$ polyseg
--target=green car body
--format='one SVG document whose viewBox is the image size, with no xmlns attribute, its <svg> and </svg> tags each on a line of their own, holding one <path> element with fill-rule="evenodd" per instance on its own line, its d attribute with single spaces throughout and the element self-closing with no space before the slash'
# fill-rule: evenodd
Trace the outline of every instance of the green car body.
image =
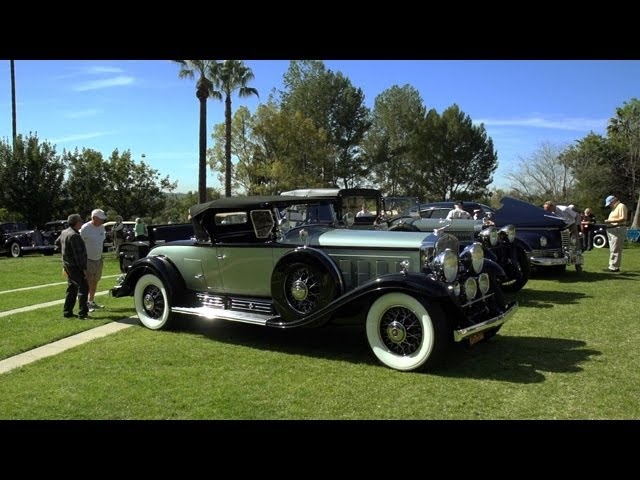
<svg viewBox="0 0 640 480">
<path fill-rule="evenodd" d="M 316 327 L 328 324 L 363 324 L 373 353 L 384 365 L 399 370 L 412 370 L 434 366 L 442 362 L 449 345 L 455 341 L 469 343 L 493 336 L 515 311 L 518 305 L 505 301 L 495 278 L 503 273 L 495 262 L 484 258 L 480 244 L 469 245 L 459 254 L 459 242 L 453 235 L 418 232 L 401 235 L 386 231 L 334 228 L 337 220 L 331 201 L 319 198 L 274 196 L 226 198 L 192 207 L 191 213 L 196 239 L 189 241 L 172 242 L 153 248 L 147 256 L 133 263 L 111 292 L 115 297 L 132 296 L 140 321 L 150 329 L 168 328 L 179 314 L 211 319 L 220 319 L 278 328 Z M 316 223 L 319 215 L 327 224 Z"/>
</svg>

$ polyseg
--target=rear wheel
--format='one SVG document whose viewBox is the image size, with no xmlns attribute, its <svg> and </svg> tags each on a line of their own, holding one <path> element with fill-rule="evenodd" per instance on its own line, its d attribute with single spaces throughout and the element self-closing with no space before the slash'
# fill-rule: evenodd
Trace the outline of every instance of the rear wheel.
<svg viewBox="0 0 640 480">
<path fill-rule="evenodd" d="M 607 243 L 607 239 L 606 235 L 602 233 L 599 233 L 593 236 L 593 246 L 596 248 L 602 248 L 606 247 Z"/>
<path fill-rule="evenodd" d="M 143 325 L 148 328 L 154 330 L 166 329 L 172 324 L 172 317 L 168 293 L 163 281 L 154 274 L 145 274 L 137 281 L 134 292 L 134 303 L 138 317 Z"/>
<path fill-rule="evenodd" d="M 381 363 L 393 369 L 404 371 L 437 366 L 443 359 L 447 343 L 446 331 L 443 313 L 439 306 L 432 304 L 425 305 L 412 296 L 402 293 L 394 292 L 383 295 L 374 302 L 369 309 L 366 321 L 366 333 L 369 344 L 374 354 Z"/>
</svg>

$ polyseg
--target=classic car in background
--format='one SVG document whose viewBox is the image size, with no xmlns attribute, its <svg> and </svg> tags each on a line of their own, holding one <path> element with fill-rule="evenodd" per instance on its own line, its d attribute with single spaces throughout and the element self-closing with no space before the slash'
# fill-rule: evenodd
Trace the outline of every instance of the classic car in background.
<svg viewBox="0 0 640 480">
<path fill-rule="evenodd" d="M 347 214 L 354 218 L 350 228 L 359 229 L 383 228 L 385 217 L 383 200 L 379 190 L 368 188 L 335 188 L 321 188 L 299 189 L 282 192 L 281 195 L 286 196 L 295 196 L 332 199 L 334 206 L 335 214 L 339 222 L 344 222 Z"/>
<path fill-rule="evenodd" d="M 113 234 L 114 234 L 113 228 L 117 222 L 113 221 L 109 221 L 104 223 L 105 233 L 105 238 L 103 246 L 103 251 L 108 251 L 113 248 L 114 244 Z M 133 240 L 135 236 L 135 221 L 123 221 L 122 240 L 124 242 L 134 241 Z"/>
<path fill-rule="evenodd" d="M 4 254 L 16 258 L 28 253 L 42 253 L 45 255 L 53 255 L 55 248 L 48 238 L 40 230 L 29 228 L 26 223 L 16 222 L 0 222 L 0 254 Z"/>
<path fill-rule="evenodd" d="M 388 220 L 388 230 L 393 231 L 404 231 L 445 232 L 456 236 L 463 246 L 473 242 L 479 241 L 485 249 L 485 254 L 500 265 L 506 273 L 504 277 L 499 278 L 502 290 L 513 293 L 519 291 L 526 285 L 530 276 L 530 269 L 529 262 L 524 249 L 518 246 L 515 241 L 517 228 L 512 224 L 496 227 L 488 218 L 475 220 L 471 219 L 445 219 L 451 209 L 440 207 L 428 207 L 417 211 L 405 211 L 405 215 L 399 215 Z"/>
<path fill-rule="evenodd" d="M 468 211 L 479 209 L 481 216 L 489 217 L 499 228 L 508 225 L 514 225 L 516 230 L 515 246 L 523 251 L 527 258 L 531 269 L 542 271 L 552 271 L 558 273 L 565 271 L 567 265 L 574 265 L 577 271 L 581 271 L 584 261 L 578 237 L 572 233 L 563 219 L 547 212 L 542 208 L 524 201 L 505 196 L 501 201 L 501 207 L 496 209 L 480 203 L 464 201 L 463 208 Z M 453 208 L 453 202 L 434 202 L 421 205 L 421 211 L 437 208 Z"/>
<path fill-rule="evenodd" d="M 122 243 L 118 252 L 120 269 L 124 274 L 135 261 L 147 255 L 151 249 L 157 245 L 183 240 L 191 240 L 194 236 L 194 229 L 192 223 L 184 223 L 180 224 L 165 224 L 151 225 L 147 227 L 148 236 L 148 240 L 144 241 L 133 241 Z"/>
<path fill-rule="evenodd" d="M 45 223 L 44 228 L 42 231 L 43 236 L 47 239 L 49 244 L 55 245 L 55 241 L 64 229 L 68 228 L 68 224 L 67 220 L 56 220 Z"/>
<path fill-rule="evenodd" d="M 312 214 L 309 210 L 332 210 L 333 204 L 328 200 L 288 196 L 230 197 L 191 207 L 190 211 L 195 232 L 195 240 L 156 246 L 144 257 L 134 262 L 111 290 L 114 297 L 132 296 L 137 314 L 142 324 L 151 329 L 170 328 L 178 314 L 240 322 L 275 328 L 317 327 L 330 323 L 354 323 L 363 325 L 370 348 L 377 359 L 390 368 L 406 371 L 437 366 L 442 361 L 451 342 L 463 342 L 470 345 L 493 336 L 518 307 L 515 303 L 507 303 L 495 278 L 502 273 L 500 266 L 484 257 L 482 247 L 475 243 L 460 251 L 457 238 L 447 234 L 407 233 L 403 235 L 388 231 L 357 230 L 304 223 Z M 244 222 L 224 222 L 230 215 Z"/>
</svg>

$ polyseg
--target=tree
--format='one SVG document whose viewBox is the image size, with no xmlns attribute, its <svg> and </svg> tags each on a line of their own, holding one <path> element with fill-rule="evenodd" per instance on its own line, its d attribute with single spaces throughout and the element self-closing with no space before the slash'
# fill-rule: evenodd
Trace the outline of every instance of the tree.
<svg viewBox="0 0 640 480">
<path fill-rule="evenodd" d="M 339 72 L 335 73 L 325 68 L 324 63 L 320 61 L 308 60 L 304 61 L 292 61 L 283 79 L 285 90 L 281 92 L 281 108 L 291 113 L 300 112 L 302 116 L 311 119 L 316 127 L 327 132 L 327 150 L 329 154 L 321 163 L 322 184 L 334 185 L 341 181 L 345 187 L 355 186 L 362 181 L 365 171 L 360 156 L 360 145 L 364 135 L 370 127 L 369 110 L 364 104 L 364 94 L 361 89 L 356 89 L 349 80 Z"/>
<path fill-rule="evenodd" d="M 207 137 L 206 133 L 207 117 L 207 100 L 209 97 L 221 99 L 220 93 L 212 89 L 213 84 L 210 78 L 215 71 L 218 63 L 214 60 L 173 60 L 180 65 L 179 78 L 184 78 L 193 79 L 197 73 L 199 75 L 196 85 L 196 97 L 198 98 L 200 107 L 199 128 L 199 179 L 198 184 L 199 202 L 203 203 L 207 201 L 206 174 L 206 149 Z"/>
<path fill-rule="evenodd" d="M 497 154 L 494 149 L 492 139 L 488 137 L 483 124 L 474 126 L 471 119 L 455 103 L 444 111 L 440 117 L 434 109 L 429 111 L 416 137 L 415 154 L 419 160 L 412 166 L 413 170 L 411 174 L 415 180 L 410 194 L 435 200 L 448 199 L 469 199 L 478 198 L 488 193 L 488 186 L 493 180 L 492 175 L 497 167 Z"/>
<path fill-rule="evenodd" d="M 413 160 L 413 136 L 423 121 L 426 113 L 421 96 L 415 88 L 407 84 L 401 87 L 395 85 L 384 91 L 376 97 L 371 118 L 371 126 L 362 143 L 367 166 L 373 183 L 378 185 L 380 189 L 388 195 L 408 195 L 407 186 L 407 176 L 411 175 Z"/>
<path fill-rule="evenodd" d="M 231 95 L 236 91 L 240 98 L 248 97 L 252 95 L 259 96 L 257 89 L 247 86 L 250 81 L 254 79 L 253 71 L 241 61 L 237 60 L 228 60 L 218 63 L 213 66 L 211 78 L 217 93 L 223 94 L 225 102 L 225 197 L 231 197 L 231 181 L 232 173 L 231 152 L 232 122 Z"/>
<path fill-rule="evenodd" d="M 517 168 L 505 176 L 510 180 L 510 188 L 517 193 L 519 198 L 534 204 L 539 204 L 547 200 L 551 200 L 555 203 L 573 203 L 574 188 L 576 183 L 571 171 L 569 163 L 562 158 L 564 147 L 547 142 L 542 142 L 537 150 L 528 157 L 520 157 Z"/>
<path fill-rule="evenodd" d="M 632 224 L 632 228 L 638 228 L 640 224 L 640 100 L 633 98 L 628 102 L 624 102 L 623 106 L 616 109 L 616 117 L 610 119 L 607 131 L 610 139 L 616 144 L 621 146 L 626 154 L 619 159 L 613 166 L 618 169 L 620 174 L 618 187 L 620 196 L 627 196 L 632 199 L 638 195 L 638 202 Z"/>
<path fill-rule="evenodd" d="M 233 116 L 231 126 L 231 154 L 238 160 L 231 176 L 232 186 L 233 191 L 246 193 L 250 188 L 252 173 L 252 161 L 255 145 L 251 139 L 253 118 L 248 108 L 241 106 Z M 225 183 L 226 173 L 226 122 L 214 125 L 212 136 L 214 147 L 208 150 L 208 160 L 210 168 L 220 172 L 218 178 L 221 183 Z"/>
<path fill-rule="evenodd" d="M 324 187 L 329 186 L 324 182 L 322 173 L 323 161 L 329 153 L 326 132 L 316 126 L 312 120 L 301 113 L 280 109 L 273 103 L 258 106 L 252 126 L 252 140 L 254 144 L 251 165 L 246 167 L 249 180 L 248 194 L 277 194 L 284 190 L 298 188 L 302 185 L 310 187 Z"/>
<path fill-rule="evenodd" d="M 21 135 L 16 136 L 15 149 L 7 143 L 0 144 L 0 185 L 2 185 L 2 202 L 7 210 L 14 214 L 19 213 L 25 221 L 34 226 L 42 226 L 59 212 L 59 207 L 64 198 L 64 179 L 65 167 L 54 146 L 47 142 L 40 142 L 36 134 L 30 133 L 29 137 L 25 138 Z"/>
</svg>

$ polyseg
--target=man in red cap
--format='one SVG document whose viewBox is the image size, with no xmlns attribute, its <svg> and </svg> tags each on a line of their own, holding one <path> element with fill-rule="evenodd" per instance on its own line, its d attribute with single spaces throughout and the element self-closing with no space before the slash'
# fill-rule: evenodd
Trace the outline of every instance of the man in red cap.
<svg viewBox="0 0 640 480">
<path fill-rule="evenodd" d="M 623 244 L 626 237 L 628 211 L 626 206 L 614 195 L 608 195 L 605 200 L 605 207 L 613 208 L 608 217 L 604 222 L 608 224 L 607 233 L 610 251 L 609 266 L 603 271 L 612 272 L 620 272 Z"/>
</svg>

